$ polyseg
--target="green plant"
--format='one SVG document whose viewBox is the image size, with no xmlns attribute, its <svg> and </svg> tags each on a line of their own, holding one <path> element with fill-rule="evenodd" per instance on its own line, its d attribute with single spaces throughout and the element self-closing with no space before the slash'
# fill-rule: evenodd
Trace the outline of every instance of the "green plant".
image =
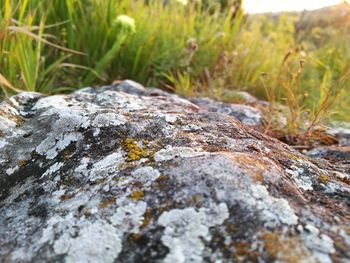
<svg viewBox="0 0 350 263">
<path fill-rule="evenodd" d="M 104 69 L 105 71 L 105 69 L 115 57 L 120 49 L 122 45 L 127 39 L 130 35 L 134 34 L 136 29 L 135 25 L 135 21 L 131 18 L 122 14 L 115 19 L 114 23 L 114 27 L 118 28 L 118 33 L 116 37 L 115 43 L 112 46 L 106 53 L 97 63 L 95 69 L 95 70 L 97 74 L 101 74 Z M 96 76 L 94 73 L 90 72 L 85 81 L 87 83 L 92 83 L 94 80 Z"/>
<path fill-rule="evenodd" d="M 322 138 L 315 138 L 314 132 L 331 119 L 330 112 L 337 99 L 348 83 L 349 77 L 348 72 L 343 72 L 342 77 L 332 83 L 330 79 L 330 72 L 326 71 L 323 76 L 323 80 L 319 87 L 319 94 L 318 98 L 313 98 L 311 105 L 308 101 L 309 94 L 305 90 L 302 77 L 306 62 L 303 59 L 296 62 L 294 58 L 295 54 L 288 52 L 285 57 L 278 75 L 272 76 L 275 80 L 273 81 L 274 86 L 268 87 L 265 82 L 266 74 L 261 75 L 262 84 L 266 91 L 269 104 L 267 111 L 267 120 L 265 129 L 265 133 L 274 135 L 284 140 L 290 144 L 299 145 L 307 144 L 315 140 L 322 140 Z M 281 115 L 278 111 L 281 100 L 285 106 Z M 286 117 L 285 121 L 281 121 L 281 117 Z"/>
<path fill-rule="evenodd" d="M 49 46 L 55 49 L 71 53 L 80 54 L 80 53 L 60 46 L 50 42 L 44 32 L 46 28 L 45 23 L 45 17 L 41 17 L 36 25 L 36 10 L 28 10 L 29 1 L 27 0 L 21 2 L 16 5 L 10 0 L 0 1 L 1 6 L 0 11 L 0 69 L 1 67 L 0 83 L 1 89 L 4 95 L 9 95 L 22 90 L 32 91 L 51 92 L 56 89 L 54 82 L 60 67 L 63 66 L 63 62 L 68 56 L 66 55 L 59 57 L 49 63 L 46 62 L 45 46 Z"/>
</svg>

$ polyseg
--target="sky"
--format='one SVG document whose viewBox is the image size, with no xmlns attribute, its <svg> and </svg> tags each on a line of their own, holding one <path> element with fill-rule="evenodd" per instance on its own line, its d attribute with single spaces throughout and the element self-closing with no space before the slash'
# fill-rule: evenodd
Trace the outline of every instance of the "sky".
<svg viewBox="0 0 350 263">
<path fill-rule="evenodd" d="M 343 2 L 342 0 L 243 0 L 243 7 L 246 12 L 251 13 L 275 12 L 286 11 L 301 11 L 305 9 L 310 10 L 337 4 Z"/>
</svg>

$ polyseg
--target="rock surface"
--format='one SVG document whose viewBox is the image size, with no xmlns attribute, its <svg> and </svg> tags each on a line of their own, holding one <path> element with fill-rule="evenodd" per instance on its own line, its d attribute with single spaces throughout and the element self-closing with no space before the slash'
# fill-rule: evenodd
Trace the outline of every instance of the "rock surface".
<svg viewBox="0 0 350 263">
<path fill-rule="evenodd" d="M 195 98 L 190 101 L 195 104 L 204 110 L 211 112 L 216 112 L 225 114 L 236 118 L 244 124 L 246 125 L 258 127 L 262 125 L 262 113 L 257 109 L 253 107 L 239 104 L 233 104 L 225 103 L 214 101 L 208 98 Z"/>
<path fill-rule="evenodd" d="M 85 88 L 72 94 L 44 97 L 36 93 L 22 93 L 0 103 L 0 262 L 202 262 L 350 262 L 350 198 L 349 171 L 323 160 L 319 161 L 301 154 L 282 143 L 257 132 L 227 114 L 206 111 L 186 100 L 156 89 L 148 90 L 133 82 L 127 81 L 120 84 L 97 89 Z"/>
</svg>

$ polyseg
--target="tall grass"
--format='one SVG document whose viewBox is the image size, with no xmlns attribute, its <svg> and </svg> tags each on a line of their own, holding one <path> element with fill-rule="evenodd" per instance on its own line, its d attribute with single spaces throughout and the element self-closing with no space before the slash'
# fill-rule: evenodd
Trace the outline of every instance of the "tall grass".
<svg viewBox="0 0 350 263">
<path fill-rule="evenodd" d="M 16 89 L 35 91 L 53 91 L 58 88 L 75 87 L 108 83 L 116 79 L 130 78 L 143 84 L 160 86 L 169 82 L 165 75 L 184 71 L 195 78 L 217 58 L 223 48 L 228 48 L 232 42 L 238 29 L 241 16 L 239 9 L 229 8 L 223 9 L 221 4 L 212 2 L 203 4 L 199 1 L 190 1 L 186 6 L 175 0 L 166 1 L 154 0 L 34 0 L 18 1 L 0 0 L 1 24 L 7 25 L 1 30 L 6 34 L 0 38 L 2 74 Z M 120 28 L 113 25 L 115 18 L 121 15 L 127 15 L 135 20 L 137 30 L 133 36 L 125 40 L 115 52 L 110 52 L 120 39 Z M 86 55 L 73 55 L 61 49 L 45 45 L 43 39 L 49 40 L 58 46 L 81 52 Z M 33 35 L 23 34 L 14 34 L 9 28 L 14 26 L 20 26 Z M 199 48 L 189 55 L 187 44 L 193 40 Z M 228 7 L 241 1 L 229 0 L 223 4 Z M 101 59 L 109 52 L 109 59 L 104 61 L 106 65 L 101 66 Z M 3 93 L 8 93 L 9 86 L 2 84 Z"/>
<path fill-rule="evenodd" d="M 103 74 L 103 80 L 109 82 L 115 79 L 129 78 L 147 85 L 160 85 L 165 79 L 164 74 L 174 73 L 190 66 L 192 75 L 198 75 L 217 58 L 223 46 L 227 47 L 233 40 L 239 24 L 239 17 L 233 18 L 234 13 L 229 9 L 222 10 L 219 4 L 208 7 L 201 6 L 200 1 L 194 1 L 184 5 L 175 0 L 169 1 L 165 4 L 158 0 L 143 1 L 139 0 L 96 0 L 92 1 L 52 0 L 49 5 L 44 0 L 40 5 L 40 10 L 46 10 L 49 23 L 69 21 L 60 27 L 52 29 L 52 34 L 59 35 L 65 45 L 69 48 L 86 53 L 89 56 L 72 58 L 72 62 L 92 68 L 96 68 L 96 63 L 114 45 L 118 31 L 113 25 L 114 19 L 118 16 L 124 14 L 134 18 L 137 30 L 135 34 L 128 39 Z M 190 39 L 194 39 L 199 47 L 195 55 L 189 59 L 187 49 L 187 44 Z M 85 86 L 93 84 L 82 81 Z M 81 76 L 81 71 L 77 74 Z"/>
<path fill-rule="evenodd" d="M 331 119 L 350 120 L 350 117 L 346 113 L 350 107 L 350 83 L 349 78 L 350 54 L 349 50 L 350 34 L 341 28 L 307 28 L 302 32 L 298 32 L 296 26 L 299 18 L 292 14 L 285 14 L 273 19 L 263 15 L 254 17 L 246 21 L 241 29 L 231 49 L 225 50 L 219 60 L 214 64 L 209 72 L 209 79 L 207 75 L 203 83 L 209 87 L 204 91 L 213 97 L 215 91 L 220 90 L 224 87 L 229 90 L 236 89 L 244 89 L 261 98 L 265 98 L 274 103 L 282 103 L 288 107 L 288 124 L 285 132 L 290 133 L 307 122 L 305 115 L 311 124 L 316 115 L 319 123 Z M 333 36 L 320 39 L 311 32 L 323 33 L 323 29 Z M 324 105 L 326 99 L 333 106 L 329 108 Z M 350 20 L 343 26 L 347 29 L 350 24 Z M 338 100 L 334 101 L 329 96 L 333 98 L 337 93 Z M 322 114 L 318 113 L 319 108 L 323 108 Z M 265 76 L 262 83 L 262 74 Z"/>
<path fill-rule="evenodd" d="M 298 16 L 289 14 L 273 17 L 262 16 L 247 17 L 243 15 L 239 7 L 241 0 L 189 1 L 186 5 L 176 0 L 0 0 L 0 95 L 10 95 L 20 90 L 54 93 L 85 86 L 93 86 L 119 79 L 132 79 L 148 86 L 157 86 L 173 90 L 185 96 L 203 94 L 224 100 L 228 90 L 245 89 L 259 97 L 286 104 L 289 109 L 290 130 L 294 129 L 301 112 L 306 112 L 311 122 L 330 115 L 318 113 L 318 109 L 324 107 L 324 101 L 334 90 L 334 85 L 347 74 L 346 70 L 350 64 L 350 32 L 338 26 L 324 28 L 300 25 Z M 347 110 L 350 102 L 349 87 L 344 80 L 335 94 L 342 99 L 333 104 L 332 111 L 337 119 L 350 120 Z M 126 15 L 135 21 L 136 30 L 132 34 L 124 35 L 121 27 L 115 25 L 114 20 L 121 15 Z M 266 74 L 264 86 L 261 82 L 261 73 Z M 343 28 L 348 28 L 350 22 L 345 20 Z M 300 60 L 303 67 L 300 71 Z"/>
<path fill-rule="evenodd" d="M 67 66 L 76 66 L 72 64 L 62 63 L 70 56 L 67 54 L 77 54 L 82 55 L 82 53 L 57 45 L 50 40 L 55 37 L 47 34 L 45 32 L 49 26 L 45 26 L 45 15 L 38 17 L 37 10 L 30 8 L 31 2 L 26 0 L 16 3 L 15 1 L 5 0 L 0 0 L 1 7 L 0 12 L 0 71 L 1 77 L 0 86 L 3 94 L 8 95 L 21 90 L 32 91 L 38 91 L 48 93 L 61 90 L 55 86 L 55 80 L 62 67 Z M 45 60 L 50 56 L 51 49 L 55 49 L 66 53 L 53 58 L 49 61 Z"/>
</svg>

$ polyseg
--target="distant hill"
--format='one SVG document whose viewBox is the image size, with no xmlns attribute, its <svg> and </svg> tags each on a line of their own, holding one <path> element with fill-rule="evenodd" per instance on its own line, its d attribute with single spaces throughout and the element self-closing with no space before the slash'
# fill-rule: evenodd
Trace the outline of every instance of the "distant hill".
<svg viewBox="0 0 350 263">
<path fill-rule="evenodd" d="M 297 29 L 306 29 L 304 28 L 319 26 L 317 27 L 334 26 L 340 26 L 345 24 L 349 24 L 350 20 L 350 5 L 343 2 L 342 4 L 320 8 L 321 9 L 299 11 L 270 13 L 252 14 L 247 15 L 251 18 L 262 16 L 270 17 L 275 20 L 279 18 L 279 16 L 283 14 L 288 14 L 300 17 L 299 18 L 297 24 Z"/>
<path fill-rule="evenodd" d="M 350 25 L 350 5 L 345 3 L 337 5 L 326 7 L 320 9 L 308 11 L 298 12 L 293 12 L 301 17 L 300 18 L 296 25 L 297 30 L 304 30 L 308 28 L 319 27 L 342 27 L 345 25 Z"/>
</svg>

